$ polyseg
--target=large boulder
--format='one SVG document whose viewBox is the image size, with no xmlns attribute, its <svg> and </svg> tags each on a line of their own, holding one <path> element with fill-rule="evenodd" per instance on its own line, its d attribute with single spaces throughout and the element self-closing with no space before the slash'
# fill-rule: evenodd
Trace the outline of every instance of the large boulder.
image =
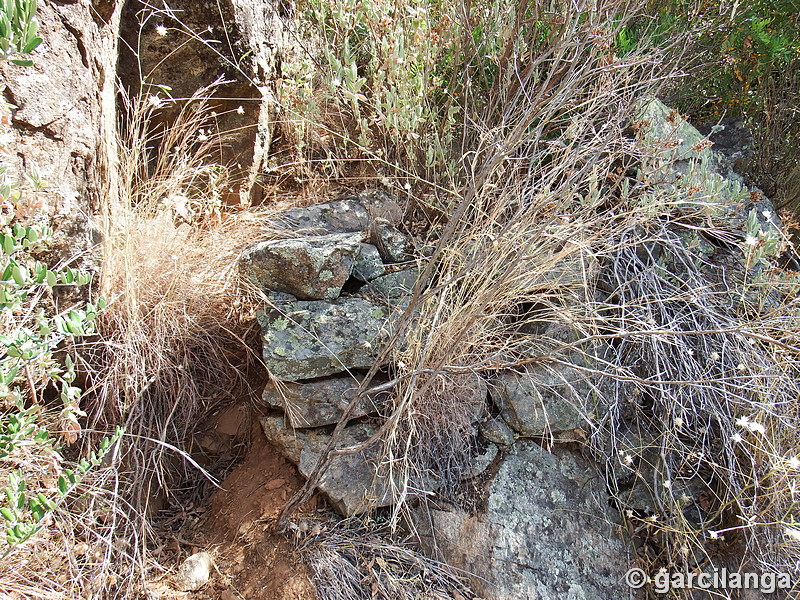
<svg viewBox="0 0 800 600">
<path fill-rule="evenodd" d="M 629 591 L 624 584 L 624 573 L 629 567 L 625 548 L 616 533 L 618 527 L 607 501 L 604 479 L 595 466 L 577 454 L 568 451 L 552 454 L 530 441 L 519 441 L 501 464 L 489 487 L 484 510 L 473 515 L 459 508 L 442 506 L 418 510 L 415 514 L 416 526 L 429 553 L 473 575 L 473 589 L 488 600 L 606 600 L 610 598 L 627 598 Z"/>
<path fill-rule="evenodd" d="M 328 499 L 335 510 L 346 517 L 365 512 L 373 507 L 389 506 L 392 502 L 391 486 L 378 473 L 377 462 L 378 444 L 374 445 L 358 453 L 334 457 L 318 483 L 318 488 Z M 266 417 L 261 419 L 262 428 L 268 440 L 288 459 L 293 462 L 304 477 L 309 477 L 330 440 L 330 434 L 323 429 L 300 430 L 293 431 L 285 425 L 283 417 Z M 359 423 L 347 426 L 338 442 L 338 447 L 352 447 L 369 439 L 378 429 L 372 424 Z"/>
<path fill-rule="evenodd" d="M 264 290 L 288 293 L 302 300 L 333 299 L 339 296 L 343 286 L 350 276 L 358 256 L 362 252 L 361 233 L 344 233 L 319 236 L 264 241 L 250 246 L 243 252 L 239 263 L 242 274 Z"/>
<path fill-rule="evenodd" d="M 262 395 L 265 404 L 271 408 L 283 410 L 292 428 L 320 427 L 337 423 L 352 400 L 359 386 L 359 381 L 353 377 L 343 376 L 323 379 L 305 383 L 281 382 L 269 382 Z M 382 404 L 386 402 L 389 396 L 389 392 L 372 392 L 361 397 L 351 415 L 352 419 L 379 413 Z M 386 381 L 385 377 L 377 377 L 371 383 L 371 388 Z"/>
<path fill-rule="evenodd" d="M 346 371 L 350 369 L 371 367 L 378 358 L 390 332 L 391 310 L 384 305 L 356 297 L 335 299 L 330 301 L 300 301 L 283 304 L 280 309 L 267 308 L 257 314 L 262 327 L 264 363 L 274 378 L 292 381 L 316 378 Z"/>
</svg>

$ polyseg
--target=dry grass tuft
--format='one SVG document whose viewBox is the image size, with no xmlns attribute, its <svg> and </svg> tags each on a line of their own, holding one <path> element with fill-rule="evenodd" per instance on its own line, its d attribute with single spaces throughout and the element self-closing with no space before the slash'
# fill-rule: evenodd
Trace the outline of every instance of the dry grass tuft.
<svg viewBox="0 0 800 600">
<path fill-rule="evenodd" d="M 367 525 L 349 521 L 343 521 L 327 529 L 323 526 L 312 527 L 309 534 L 300 542 L 299 547 L 305 561 L 312 571 L 312 579 L 320 600 L 369 600 L 373 598 L 390 598 L 400 600 L 415 600 L 421 598 L 433 600 L 450 600 L 454 598 L 473 600 L 475 596 L 452 569 L 405 546 L 389 542 L 388 532 L 373 524 Z"/>
</svg>

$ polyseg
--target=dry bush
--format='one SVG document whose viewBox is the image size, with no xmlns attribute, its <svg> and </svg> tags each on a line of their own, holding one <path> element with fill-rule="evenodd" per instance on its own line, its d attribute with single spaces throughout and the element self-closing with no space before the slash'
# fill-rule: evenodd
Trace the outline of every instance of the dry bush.
<svg viewBox="0 0 800 600">
<path fill-rule="evenodd" d="M 298 544 L 304 560 L 311 569 L 313 582 L 320 600 L 369 600 L 373 598 L 390 598 L 400 600 L 415 600 L 421 598 L 432 600 L 449 600 L 453 598 L 472 600 L 477 597 L 460 581 L 458 574 L 444 564 L 424 556 L 404 545 L 389 542 L 389 532 L 374 524 L 364 524 L 344 520 L 332 526 L 319 523 L 310 527 L 309 532 Z"/>
<path fill-rule="evenodd" d="M 111 568 L 119 569 L 116 586 L 127 585 L 126 594 L 141 586 L 142 575 L 154 566 L 146 550 L 153 538 L 149 519 L 174 499 L 180 482 L 197 478 L 200 468 L 189 456 L 193 432 L 199 422 L 221 404 L 247 399 L 260 371 L 253 351 L 257 329 L 246 308 L 247 300 L 239 291 L 236 263 L 240 251 L 254 239 L 270 237 L 269 210 L 238 212 L 207 200 L 219 197 L 227 188 L 223 167 L 213 164 L 214 149 L 221 139 L 197 135 L 211 116 L 204 100 L 213 90 L 200 90 L 195 98 L 184 100 L 179 118 L 166 132 L 150 130 L 149 123 L 156 106 L 134 101 L 127 134 L 120 142 L 119 184 L 116 195 L 108 197 L 100 212 L 103 234 L 99 291 L 109 302 L 99 321 L 99 339 L 83 351 L 89 378 L 86 406 L 91 428 L 102 430 L 113 424 L 123 424 L 126 433 L 112 462 L 118 474 L 106 509 L 124 519 L 111 535 L 123 541 L 124 552 L 114 547 Z M 161 144 L 152 144 L 155 135 Z"/>
<path fill-rule="evenodd" d="M 614 233 L 638 217 L 626 199 L 620 202 L 622 173 L 636 159 L 637 149 L 624 130 L 638 99 L 654 91 L 671 71 L 654 52 L 616 56 L 612 41 L 627 14 L 617 2 L 603 2 L 587 13 L 565 6 L 558 15 L 542 12 L 539 16 L 554 25 L 544 46 L 538 38 L 525 41 L 539 52 L 526 53 L 508 62 L 508 73 L 485 106 L 482 118 L 470 124 L 463 136 L 473 149 L 464 155 L 465 192 L 456 202 L 443 198 L 441 204 L 451 205 L 451 216 L 426 271 L 430 287 L 416 303 L 415 324 L 399 363 L 402 381 L 385 440 L 385 463 L 398 481 L 419 481 L 418 468 L 407 448 L 433 436 L 417 433 L 421 426 L 414 416 L 427 413 L 424 405 L 433 389 L 447 388 L 449 373 L 492 371 L 530 361 L 530 347 L 537 337 L 521 333 L 521 307 L 538 307 L 536 316 L 528 315 L 527 320 L 550 320 L 596 333 L 598 317 L 587 309 L 597 271 L 597 253 Z M 452 449 L 444 447 L 416 451 L 448 462 L 447 452 L 462 452 L 463 444 Z M 551 352 L 538 355 L 537 362 L 557 360 L 560 354 Z M 445 396 L 459 403 L 459 393 Z"/>
</svg>

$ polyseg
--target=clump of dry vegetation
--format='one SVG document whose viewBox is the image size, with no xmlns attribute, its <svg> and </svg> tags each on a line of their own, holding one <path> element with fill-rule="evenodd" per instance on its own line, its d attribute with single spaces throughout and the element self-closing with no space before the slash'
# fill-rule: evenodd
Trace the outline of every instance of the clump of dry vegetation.
<svg viewBox="0 0 800 600">
<path fill-rule="evenodd" d="M 714 222 L 705 209 L 718 199 L 666 197 L 636 166 L 653 159 L 632 128 L 638 103 L 680 75 L 674 51 L 691 31 L 622 49 L 620 41 L 630 23 L 647 14 L 645 2 L 537 3 L 513 0 L 447 5 L 419 0 L 383 5 L 339 1 L 307 3 L 296 16 L 299 37 L 320 52 L 293 56 L 279 92 L 282 141 L 270 167 L 279 179 L 291 172 L 312 187 L 342 183 L 355 176 L 402 192 L 413 208 L 411 228 L 432 246 L 393 353 L 395 398 L 377 437 L 389 481 L 399 485 L 387 537 L 432 480 L 452 490 L 476 449 L 472 421 L 476 382 L 502 369 L 569 366 L 591 374 L 602 418 L 587 414 L 588 449 L 607 470 L 609 494 L 642 549 L 642 566 L 690 569 L 709 564 L 726 544 L 746 548 L 742 559 L 767 571 L 791 570 L 800 558 L 800 529 L 796 505 L 798 360 L 796 276 L 780 268 L 774 252 L 763 252 L 764 239 L 744 240 L 737 224 Z M 220 137 L 207 135 L 213 86 L 188 99 L 132 99 L 122 122 L 118 178 L 99 215 L 103 236 L 97 292 L 108 304 L 96 318 L 98 335 L 74 347 L 86 379 L 81 426 L 90 448 L 118 424 L 126 431 L 100 466 L 78 484 L 74 499 L 53 510 L 44 533 L 5 555 L 4 587 L 21 595 L 43 597 L 134 596 L 144 578 L 160 570 L 152 555 L 152 518 L 180 482 L 197 476 L 199 468 L 189 456 L 194 425 L 218 406 L 248 394 L 258 362 L 253 353 L 257 332 L 234 268 L 237 255 L 255 237 L 269 237 L 271 207 L 245 213 L 224 204 L 230 173 L 216 160 Z M 301 543 L 321 598 L 472 597 L 452 572 L 398 545 L 377 540 L 374 526 L 345 524 L 307 536 Z M 727 258 L 745 257 L 745 269 L 723 271 L 689 239 L 712 240 Z M 152 129 L 160 101 L 179 104 L 179 117 L 166 129 Z M 651 511 L 626 510 L 626 498 L 637 485 L 653 499 Z M 540 336 L 543 323 L 563 325 L 576 335 L 566 340 Z M 313 487 L 315 478 L 286 508 L 284 520 Z M 42 459 L 32 455 L 21 459 L 42 468 Z"/>
</svg>

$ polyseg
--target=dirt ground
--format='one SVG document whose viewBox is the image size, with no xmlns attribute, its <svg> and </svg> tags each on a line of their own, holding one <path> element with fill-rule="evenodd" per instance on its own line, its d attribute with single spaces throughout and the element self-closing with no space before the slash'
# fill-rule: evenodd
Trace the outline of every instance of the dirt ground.
<svg viewBox="0 0 800 600">
<path fill-rule="evenodd" d="M 225 435 L 243 426 L 250 427 L 250 446 L 244 459 L 221 483 L 222 490 L 217 490 L 194 532 L 186 532 L 194 547 L 185 546 L 183 558 L 191 551 L 207 551 L 213 556 L 215 567 L 208 584 L 196 592 L 176 592 L 171 573 L 150 587 L 154 596 L 162 599 L 209 600 L 315 600 L 316 596 L 306 567 L 288 540 L 272 530 L 275 520 L 285 502 L 303 483 L 295 468 L 268 444 L 255 418 L 250 417 L 248 422 L 236 423 L 236 415 L 224 414 L 214 428 Z"/>
</svg>

